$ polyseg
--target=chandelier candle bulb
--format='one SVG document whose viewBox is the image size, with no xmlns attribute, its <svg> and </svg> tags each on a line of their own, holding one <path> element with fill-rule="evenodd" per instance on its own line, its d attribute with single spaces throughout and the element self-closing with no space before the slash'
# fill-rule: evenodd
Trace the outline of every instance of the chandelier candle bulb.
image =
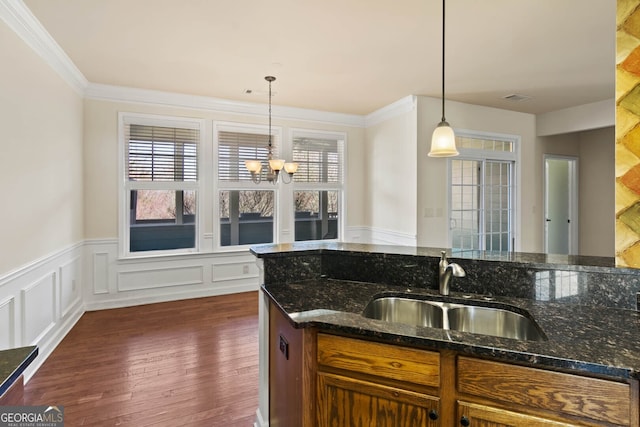
<svg viewBox="0 0 640 427">
<path fill-rule="evenodd" d="M 283 159 L 270 159 L 269 162 L 270 168 L 275 171 L 279 171 L 282 170 L 285 164 L 285 160 Z"/>
<path fill-rule="evenodd" d="M 247 170 L 253 174 L 257 174 L 261 173 L 262 165 L 261 161 L 257 160 L 246 160 L 245 162 L 245 166 Z"/>
<path fill-rule="evenodd" d="M 292 175 L 297 172 L 298 167 L 298 163 L 292 162 L 288 163 L 285 163 L 284 166 L 285 171 L 289 174 Z"/>
</svg>

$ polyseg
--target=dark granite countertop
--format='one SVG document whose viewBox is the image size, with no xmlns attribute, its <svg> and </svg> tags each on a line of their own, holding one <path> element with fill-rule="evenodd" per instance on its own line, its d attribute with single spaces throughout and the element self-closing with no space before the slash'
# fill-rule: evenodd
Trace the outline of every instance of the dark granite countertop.
<svg viewBox="0 0 640 427">
<path fill-rule="evenodd" d="M 0 351 L 0 395 L 7 391 L 36 357 L 38 353 L 38 350 L 37 346 L 27 346 L 23 347 L 5 350 Z"/>
<path fill-rule="evenodd" d="M 268 283 L 262 288 L 275 304 L 286 314 L 295 327 L 316 327 L 320 330 L 385 342 L 434 349 L 449 349 L 468 354 L 494 358 L 499 360 L 569 372 L 579 371 L 597 376 L 622 380 L 640 378 L 640 313 L 633 310 L 608 307 L 570 304 L 497 296 L 494 302 L 483 301 L 477 294 L 478 303 L 486 305 L 508 303 L 528 311 L 547 336 L 548 341 L 523 341 L 435 328 L 419 327 L 364 318 L 361 314 L 367 302 L 379 295 L 411 295 L 424 298 L 447 299 L 438 295 L 437 291 L 418 287 L 414 288 L 322 278 L 318 278 L 285 283 Z M 283 247 L 268 249 L 273 254 L 282 253 Z M 451 298 L 462 298 L 465 294 L 452 292 Z M 261 250 L 253 251 L 258 257 Z"/>
<path fill-rule="evenodd" d="M 614 269 L 618 272 L 640 275 L 639 269 L 615 267 L 615 257 L 584 256 L 518 252 L 504 252 L 471 250 L 461 251 L 452 251 L 448 248 L 446 251 L 449 257 L 479 261 L 488 261 L 516 263 L 534 265 L 540 267 L 546 267 L 561 266 L 566 269 L 579 270 L 588 270 L 595 267 L 599 272 L 605 269 Z M 443 249 L 439 248 L 389 245 L 313 241 L 315 242 L 298 242 L 286 244 L 272 244 L 258 245 L 251 247 L 251 252 L 260 258 L 296 256 L 302 254 L 318 254 L 324 252 L 340 252 L 352 254 L 371 254 L 400 255 L 427 257 L 438 257 Z"/>
</svg>

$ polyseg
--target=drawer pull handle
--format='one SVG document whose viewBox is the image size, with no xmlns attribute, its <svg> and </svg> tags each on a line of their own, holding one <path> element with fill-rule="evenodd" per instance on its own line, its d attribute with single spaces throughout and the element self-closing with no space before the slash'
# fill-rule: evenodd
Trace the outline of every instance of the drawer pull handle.
<svg viewBox="0 0 640 427">
<path fill-rule="evenodd" d="M 465 426 L 463 427 L 468 427 L 470 425 L 470 421 L 469 420 L 466 416 L 462 416 L 460 420 L 460 425 Z"/>
<path fill-rule="evenodd" d="M 437 420 L 439 417 L 437 411 L 433 409 L 431 409 L 428 415 L 431 420 Z"/>
</svg>

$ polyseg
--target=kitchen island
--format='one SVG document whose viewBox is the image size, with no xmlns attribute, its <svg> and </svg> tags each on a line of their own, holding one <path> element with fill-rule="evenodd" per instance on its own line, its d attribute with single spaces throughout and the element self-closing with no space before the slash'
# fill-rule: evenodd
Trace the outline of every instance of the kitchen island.
<svg viewBox="0 0 640 427">
<path fill-rule="evenodd" d="M 363 414 L 341 413 L 340 397 L 364 401 L 368 405 L 380 405 L 389 413 L 413 412 L 410 423 L 424 419 L 423 425 L 448 425 L 454 422 L 516 420 L 515 425 L 638 425 L 638 380 L 640 376 L 640 319 L 636 307 L 640 276 L 637 270 L 616 268 L 610 258 L 551 256 L 540 254 L 512 254 L 480 253 L 448 255 L 465 269 L 467 277 L 454 279 L 450 297 L 437 295 L 439 249 L 329 243 L 258 246 L 251 249 L 264 265 L 262 321 L 264 338 L 260 356 L 269 351 L 273 387 L 275 375 L 286 379 L 295 355 L 300 357 L 295 368 L 300 392 L 291 394 L 307 401 L 296 412 L 305 425 L 320 425 L 338 420 L 362 420 Z M 547 340 L 527 341 L 365 318 L 362 313 L 367 303 L 381 295 L 456 302 L 463 301 L 482 306 L 514 306 L 532 316 L 544 333 Z M 432 361 L 410 366 L 413 371 L 407 378 L 400 370 L 387 368 L 407 364 L 383 356 L 398 351 L 425 351 L 416 360 Z M 288 411 L 296 398 L 292 397 L 285 403 L 272 397 L 272 412 Z M 416 384 L 409 379 L 420 376 L 422 368 L 431 377 Z M 371 355 L 370 366 L 361 366 L 353 361 L 366 359 Z M 490 396 L 490 390 L 502 390 L 504 395 Z M 277 361 L 286 349 L 286 364 Z M 492 383 L 500 371 L 503 383 Z M 622 399 L 622 407 L 606 399 Z M 544 384 L 535 384 L 535 378 L 544 378 Z M 309 400 L 317 403 L 309 412 Z M 354 390 L 369 390 L 364 396 Z"/>
</svg>

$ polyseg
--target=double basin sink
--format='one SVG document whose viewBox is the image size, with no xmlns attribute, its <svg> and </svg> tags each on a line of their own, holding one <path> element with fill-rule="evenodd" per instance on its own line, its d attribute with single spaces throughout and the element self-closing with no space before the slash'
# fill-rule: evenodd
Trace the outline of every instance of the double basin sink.
<svg viewBox="0 0 640 427">
<path fill-rule="evenodd" d="M 499 307 L 479 305 L 469 301 L 446 302 L 403 297 L 379 297 L 370 301 L 363 312 L 363 316 L 368 318 L 419 326 L 445 329 L 521 340 L 542 341 L 547 339 L 544 333 L 529 314 L 517 308 L 503 304 Z"/>
</svg>

